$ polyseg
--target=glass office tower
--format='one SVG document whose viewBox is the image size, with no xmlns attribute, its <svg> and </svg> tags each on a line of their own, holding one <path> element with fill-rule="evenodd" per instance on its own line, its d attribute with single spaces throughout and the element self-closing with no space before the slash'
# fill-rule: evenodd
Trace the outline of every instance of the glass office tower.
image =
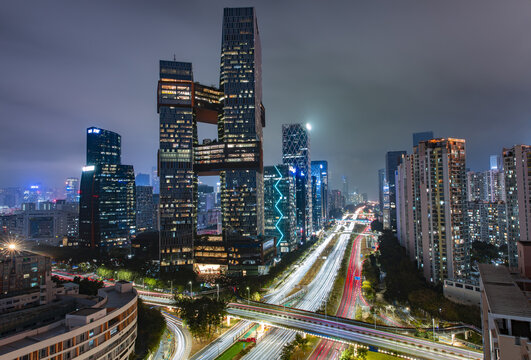
<svg viewBox="0 0 531 360">
<path fill-rule="evenodd" d="M 296 177 L 297 207 L 297 223 L 298 231 L 302 234 L 304 239 L 308 239 L 311 234 L 312 228 L 312 209 L 310 155 L 310 139 L 308 129 L 302 124 L 286 124 L 282 125 L 282 154 L 284 164 L 290 165 L 297 169 Z"/>
<path fill-rule="evenodd" d="M 83 168 L 80 191 L 80 204 L 79 227 L 80 243 L 93 248 L 99 247 L 103 250 L 108 250 L 114 247 L 129 247 L 131 238 L 135 235 L 136 227 L 135 178 L 133 165 L 121 165 L 121 138 L 119 134 L 95 127 L 87 128 L 87 165 Z"/>
<path fill-rule="evenodd" d="M 196 195 L 197 179 L 193 169 L 193 146 L 197 141 L 197 136 L 193 105 L 193 76 L 191 63 L 160 60 L 160 78 L 158 88 L 158 102 L 157 107 L 160 118 L 158 164 L 158 172 L 160 183 L 160 201 L 159 205 L 160 227 L 160 236 L 159 240 L 161 265 L 192 265 L 193 257 L 193 238 L 195 230 L 196 212 Z"/>
<path fill-rule="evenodd" d="M 224 94 L 222 115 L 218 124 L 218 132 L 219 140 L 225 143 L 228 147 L 235 148 L 247 146 L 252 141 L 259 143 L 255 156 L 261 157 L 261 145 L 263 138 L 262 129 L 265 125 L 265 112 L 262 102 L 261 57 L 261 48 L 256 16 L 254 8 L 224 8 L 220 71 L 220 88 Z M 222 221 L 227 240 L 244 236 L 255 236 L 264 234 L 264 208 L 263 179 L 262 168 L 256 169 L 228 170 L 222 171 L 220 175 L 222 190 Z"/>
<path fill-rule="evenodd" d="M 311 161 L 312 189 L 312 213 L 313 219 L 312 219 L 314 231 L 321 229 L 324 223 L 328 218 L 328 165 L 327 161 Z"/>
<path fill-rule="evenodd" d="M 384 213 L 388 210 L 388 217 L 389 221 L 387 222 L 384 221 L 384 228 L 392 230 L 396 232 L 397 226 L 396 194 L 395 183 L 395 173 L 401 161 L 403 155 L 407 155 L 406 151 L 391 151 L 386 153 L 386 159 L 385 157 L 386 167 L 386 179 L 389 189 L 389 203 L 384 208 Z M 387 216 L 384 216 L 385 219 Z"/>
<path fill-rule="evenodd" d="M 294 172 L 290 170 L 289 165 L 277 165 L 273 166 L 264 166 L 264 192 L 265 226 L 265 234 L 276 238 L 277 255 L 295 250 L 297 245 L 296 230 L 295 184 Z"/>
</svg>

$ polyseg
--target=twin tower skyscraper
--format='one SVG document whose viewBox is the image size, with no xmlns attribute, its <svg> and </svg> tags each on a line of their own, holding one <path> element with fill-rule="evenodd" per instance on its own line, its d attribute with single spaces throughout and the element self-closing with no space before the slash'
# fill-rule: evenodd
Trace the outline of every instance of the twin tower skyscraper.
<svg viewBox="0 0 531 360">
<path fill-rule="evenodd" d="M 158 172 L 160 179 L 160 258 L 162 266 L 184 266 L 192 264 L 197 225 L 197 200 L 198 176 L 215 175 L 220 176 L 223 238 L 228 244 L 233 240 L 264 235 L 263 154 L 262 150 L 263 136 L 262 130 L 265 125 L 265 111 L 262 101 L 261 46 L 256 16 L 254 8 L 225 8 L 223 17 L 219 89 L 195 83 L 191 63 L 172 61 L 160 61 L 160 77 L 157 89 L 157 110 L 160 116 L 160 144 L 158 152 Z M 199 144 L 197 128 L 198 122 L 217 125 L 219 139 Z"/>
</svg>

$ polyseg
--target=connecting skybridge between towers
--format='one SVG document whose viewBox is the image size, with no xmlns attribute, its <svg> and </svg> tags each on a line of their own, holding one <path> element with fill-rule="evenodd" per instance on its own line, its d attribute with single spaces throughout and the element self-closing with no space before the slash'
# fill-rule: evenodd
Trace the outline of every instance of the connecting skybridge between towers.
<svg viewBox="0 0 531 360">
<path fill-rule="evenodd" d="M 245 142 L 230 143 L 216 142 L 194 146 L 194 172 L 201 176 L 210 175 L 219 175 L 219 171 L 230 170 L 257 170 L 261 172 L 263 167 L 263 159 L 261 141 L 249 141 Z"/>
</svg>

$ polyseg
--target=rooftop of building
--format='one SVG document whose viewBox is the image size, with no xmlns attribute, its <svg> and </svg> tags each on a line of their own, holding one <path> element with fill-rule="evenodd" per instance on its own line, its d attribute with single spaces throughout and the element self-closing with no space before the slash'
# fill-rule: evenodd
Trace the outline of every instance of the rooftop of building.
<svg viewBox="0 0 531 360">
<path fill-rule="evenodd" d="M 27 257 L 34 256 L 43 256 L 29 251 L 23 250 L 9 250 L 9 246 L 8 244 L 5 251 L 0 251 L 0 261 L 10 260 L 13 258 Z"/>
<path fill-rule="evenodd" d="M 116 309 L 123 307 L 136 297 L 136 291 L 133 290 L 121 292 L 117 287 L 114 286 L 100 289 L 99 294 L 105 296 L 107 300 L 102 302 L 102 297 L 81 295 L 63 296 L 59 300 L 47 305 L 39 306 L 28 309 L 16 311 L 0 316 L 0 328 L 8 331 L 6 335 L 0 335 L 0 357 L 11 352 L 71 331 L 73 328 L 66 325 L 66 315 L 89 316 L 103 309 L 107 309 L 107 314 L 111 313 Z M 20 319 L 33 320 L 31 319 L 38 317 L 42 318 L 47 316 L 49 319 L 52 312 L 55 312 L 54 321 L 44 321 L 39 322 L 34 326 L 22 326 L 23 330 L 9 333 L 9 327 L 20 328 Z M 17 336 L 22 332 L 27 332 L 27 336 L 21 339 Z"/>
<path fill-rule="evenodd" d="M 68 314 L 68 315 L 83 316 L 88 316 L 97 313 L 103 309 L 104 308 L 82 308 L 84 309 L 77 310 Z"/>
<path fill-rule="evenodd" d="M 517 284 L 513 275 L 506 266 L 497 266 L 489 264 L 480 264 L 479 269 L 484 290 L 491 313 L 496 314 L 510 316 L 531 318 L 531 306 L 527 297 Z"/>
</svg>

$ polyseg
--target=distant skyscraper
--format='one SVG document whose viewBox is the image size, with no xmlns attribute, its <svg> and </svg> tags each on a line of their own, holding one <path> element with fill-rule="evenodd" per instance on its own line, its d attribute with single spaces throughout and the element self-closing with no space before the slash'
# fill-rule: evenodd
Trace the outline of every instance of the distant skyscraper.
<svg viewBox="0 0 531 360">
<path fill-rule="evenodd" d="M 121 164 L 121 138 L 119 134 L 94 127 L 92 127 L 87 129 L 87 165 L 108 164 Z"/>
<path fill-rule="evenodd" d="M 525 242 L 531 242 L 531 146 L 527 145 L 515 145 L 514 147 L 503 149 L 503 165 L 505 177 L 505 185 L 507 212 L 508 242 L 508 252 L 509 266 L 516 267 L 518 263 L 517 244 L 518 241 Z"/>
<path fill-rule="evenodd" d="M 385 174 L 385 169 L 381 169 L 379 170 L 378 171 L 378 181 L 379 201 L 379 205 L 380 213 L 383 213 L 384 199 L 384 194 Z"/>
<path fill-rule="evenodd" d="M 79 178 L 78 178 L 71 177 L 66 179 L 65 184 L 65 193 L 66 201 L 69 202 L 78 202 L 79 200 L 79 191 L 80 187 L 79 182 Z"/>
<path fill-rule="evenodd" d="M 343 175 L 342 178 L 342 195 L 345 196 L 346 200 L 346 202 L 349 202 L 349 196 L 350 192 L 349 191 L 349 184 L 348 177 L 345 175 Z"/>
<path fill-rule="evenodd" d="M 312 219 L 314 230 L 317 231 L 322 228 L 323 224 L 328 218 L 328 161 L 311 161 L 311 167 L 312 181 L 314 178 L 315 186 L 312 186 L 312 205 L 313 217 Z"/>
<path fill-rule="evenodd" d="M 136 227 L 138 232 L 145 231 L 149 231 L 155 229 L 154 222 L 154 206 L 153 189 L 151 186 L 141 185 L 136 185 Z"/>
<path fill-rule="evenodd" d="M 466 186 L 465 163 L 466 157 L 464 140 L 447 138 L 422 141 L 415 147 L 412 155 L 404 155 L 403 160 L 397 171 L 397 194 L 399 209 L 399 237 L 411 258 L 415 258 L 426 279 L 435 283 L 442 282 L 445 278 L 456 279 L 468 278 L 470 271 L 470 244 L 467 237 L 466 220 Z"/>
<path fill-rule="evenodd" d="M 486 199 L 485 192 L 485 184 L 484 182 L 485 178 L 484 173 L 471 171 L 466 172 L 467 182 L 467 201 L 482 201 Z"/>
<path fill-rule="evenodd" d="M 434 135 L 432 131 L 425 131 L 427 132 L 423 132 L 413 133 L 413 147 L 417 146 L 421 141 L 427 141 L 434 138 Z"/>
<path fill-rule="evenodd" d="M 218 228 L 221 228 L 221 216 L 220 209 L 216 208 L 214 188 L 211 186 L 200 184 L 198 187 L 198 219 L 197 223 L 198 229 L 201 233 L 208 232 L 208 233 L 217 232 Z"/>
<path fill-rule="evenodd" d="M 278 165 L 274 166 L 264 166 L 264 202 L 265 224 L 265 235 L 276 237 L 277 254 L 287 253 L 295 250 L 297 245 L 296 222 L 296 211 L 295 176 L 289 165 Z"/>
<path fill-rule="evenodd" d="M 135 178 L 136 186 L 150 186 L 150 174 L 138 173 Z"/>
<path fill-rule="evenodd" d="M 23 194 L 20 188 L 16 187 L 9 187 L 5 188 L 0 188 L 0 206 L 6 206 L 10 208 L 17 207 L 22 203 Z"/>
<path fill-rule="evenodd" d="M 92 127 L 87 129 L 87 164 L 83 169 L 81 181 L 80 200 L 79 233 L 81 242 L 87 246 L 93 247 L 99 247 L 106 250 L 113 247 L 129 247 L 131 238 L 136 232 L 136 217 L 135 182 L 133 165 L 121 165 L 121 137 L 116 133 L 98 128 Z"/>
<path fill-rule="evenodd" d="M 397 168 L 401 161 L 403 155 L 406 155 L 406 151 L 392 151 L 386 153 L 386 177 L 387 183 L 389 187 L 389 222 L 385 228 L 390 229 L 396 231 L 397 227 L 396 220 L 396 201 L 395 178 L 395 172 Z"/>
<path fill-rule="evenodd" d="M 503 168 L 503 164 L 500 155 L 490 155 L 490 170 L 500 170 L 500 172 Z"/>
<path fill-rule="evenodd" d="M 155 194 L 159 194 L 160 192 L 160 186 L 158 173 L 157 171 L 157 167 L 152 167 L 151 178 L 151 185 L 153 188 L 153 193 Z"/>
<path fill-rule="evenodd" d="M 296 179 L 297 193 L 297 223 L 298 231 L 302 232 L 304 239 L 308 239 L 312 230 L 312 212 L 311 193 L 310 140 L 308 128 L 302 124 L 284 124 L 282 127 L 282 151 L 283 163 L 291 166 L 297 169 Z"/>
<path fill-rule="evenodd" d="M 24 190 L 23 197 L 23 202 L 26 203 L 37 203 L 41 200 L 43 200 L 42 193 L 43 195 L 42 189 L 42 185 L 40 184 L 33 184 Z"/>
<path fill-rule="evenodd" d="M 345 205 L 345 196 L 343 195 L 342 194 L 340 190 L 331 190 L 330 196 L 331 196 L 330 206 L 332 210 L 334 210 L 343 209 Z"/>
</svg>

